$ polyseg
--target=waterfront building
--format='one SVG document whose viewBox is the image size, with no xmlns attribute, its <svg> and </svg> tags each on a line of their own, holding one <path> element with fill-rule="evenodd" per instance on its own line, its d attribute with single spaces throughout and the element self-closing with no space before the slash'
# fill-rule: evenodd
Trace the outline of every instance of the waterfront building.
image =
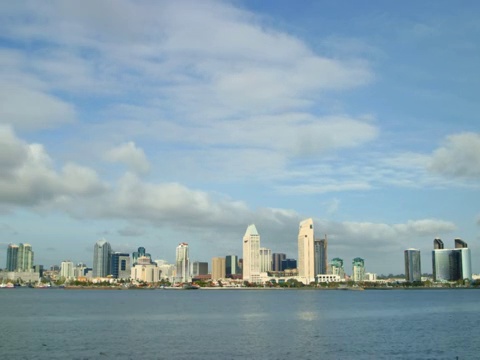
<svg viewBox="0 0 480 360">
<path fill-rule="evenodd" d="M 300 222 L 299 228 L 298 243 L 298 274 L 299 276 L 305 284 L 315 281 L 315 267 L 314 244 L 314 234 L 313 219 L 309 218 Z"/>
<path fill-rule="evenodd" d="M 376 281 L 377 279 L 377 274 L 375 273 L 365 273 L 364 280 L 365 281 Z"/>
<path fill-rule="evenodd" d="M 286 259 L 286 254 L 282 253 L 273 253 L 272 256 L 272 271 L 278 272 L 279 271 L 283 271 L 282 265 L 282 261 Z"/>
<path fill-rule="evenodd" d="M 214 281 L 226 278 L 226 274 L 225 267 L 226 269 L 225 262 L 225 258 L 223 257 L 214 257 L 212 260 L 212 268 L 211 279 Z"/>
<path fill-rule="evenodd" d="M 111 274 L 113 278 L 120 279 L 129 279 L 131 275 L 130 257 L 129 253 L 114 252 L 111 256 Z"/>
<path fill-rule="evenodd" d="M 365 270 L 364 259 L 358 257 L 353 259 L 352 264 L 352 280 L 356 282 L 365 280 Z"/>
<path fill-rule="evenodd" d="M 10 244 L 7 249 L 7 257 L 6 270 L 11 272 L 16 270 L 17 269 L 18 251 L 19 247 L 15 244 Z"/>
<path fill-rule="evenodd" d="M 295 259 L 284 259 L 286 260 L 282 260 L 282 271 L 297 269 L 297 260 Z"/>
<path fill-rule="evenodd" d="M 94 278 L 101 277 L 107 277 L 110 273 L 111 267 L 110 263 L 111 257 L 111 252 L 112 252 L 110 244 L 104 239 L 103 239 L 96 242 L 94 246 L 93 267 L 93 271 L 92 275 Z"/>
<path fill-rule="evenodd" d="M 272 257 L 271 250 L 267 248 L 261 248 L 259 249 L 260 253 L 260 272 L 267 272 L 272 271 Z"/>
<path fill-rule="evenodd" d="M 32 248 L 30 244 L 26 244 L 20 243 L 18 247 L 16 272 L 28 272 L 33 271 L 34 251 L 33 253 Z"/>
<path fill-rule="evenodd" d="M 405 274 L 406 282 L 421 282 L 421 261 L 420 250 L 411 248 L 404 251 Z"/>
<path fill-rule="evenodd" d="M 146 249 L 143 247 L 139 247 L 137 251 L 132 253 L 132 261 L 133 265 L 135 265 L 139 257 L 146 257 L 150 258 L 151 263 L 152 262 L 151 258 L 151 254 L 147 253 L 146 254 Z"/>
<path fill-rule="evenodd" d="M 315 275 L 322 274 L 327 274 L 327 269 L 328 265 L 327 260 L 327 235 L 325 235 L 325 239 L 316 239 L 314 242 L 314 257 L 315 271 Z"/>
<path fill-rule="evenodd" d="M 191 276 L 194 277 L 201 275 L 207 275 L 208 273 L 208 262 L 203 262 L 195 261 L 191 263 Z"/>
<path fill-rule="evenodd" d="M 183 242 L 184 243 L 180 243 L 176 249 L 176 282 L 190 282 L 191 280 L 189 270 L 189 249 L 188 244 Z"/>
<path fill-rule="evenodd" d="M 345 279 L 345 273 L 343 263 L 343 259 L 339 258 L 335 258 L 330 262 L 330 266 L 331 272 L 333 275 L 338 275 L 341 279 Z"/>
<path fill-rule="evenodd" d="M 317 283 L 334 282 L 338 282 L 345 281 L 345 279 L 340 277 L 340 276 L 332 274 L 318 274 L 316 278 L 317 278 Z"/>
<path fill-rule="evenodd" d="M 60 271 L 60 277 L 61 277 L 67 280 L 76 278 L 75 277 L 74 268 L 74 263 L 71 261 L 63 261 L 61 262 Z"/>
<path fill-rule="evenodd" d="M 147 283 L 155 283 L 159 281 L 160 277 L 160 272 L 158 268 L 156 263 L 152 263 L 151 258 L 146 256 L 141 256 L 136 259 L 136 264 L 131 268 L 131 272 L 130 276 L 132 280 L 139 281 Z"/>
<path fill-rule="evenodd" d="M 225 262 L 226 270 L 225 268 L 226 276 L 227 277 L 232 277 L 232 275 L 237 275 L 241 274 L 241 273 L 239 265 L 239 261 L 238 256 L 234 255 L 227 255 L 225 258 Z"/>
<path fill-rule="evenodd" d="M 455 239 L 455 249 L 445 249 L 443 248 L 439 249 L 435 248 L 435 241 L 434 244 L 434 249 L 432 252 L 432 257 L 433 277 L 434 281 L 454 281 L 467 279 L 472 280 L 471 261 L 471 254 L 470 250 L 467 246 L 467 243 L 460 239 Z"/>
<path fill-rule="evenodd" d="M 243 238 L 243 280 L 255 283 L 260 282 L 260 236 L 254 224 L 252 224 L 247 227 L 247 229 Z"/>
</svg>

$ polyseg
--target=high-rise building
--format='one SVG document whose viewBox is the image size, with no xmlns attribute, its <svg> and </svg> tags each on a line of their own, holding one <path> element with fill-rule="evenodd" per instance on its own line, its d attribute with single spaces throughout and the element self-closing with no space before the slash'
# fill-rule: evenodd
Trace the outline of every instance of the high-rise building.
<svg viewBox="0 0 480 360">
<path fill-rule="evenodd" d="M 212 260 L 212 269 L 211 278 L 214 282 L 220 279 L 224 279 L 226 277 L 225 264 L 225 258 L 223 257 L 214 257 Z"/>
<path fill-rule="evenodd" d="M 432 252 L 433 275 L 434 281 L 454 281 L 468 279 L 472 280 L 471 259 L 471 254 L 470 250 L 467 246 L 467 243 L 460 239 L 455 239 L 455 249 L 436 248 L 436 244 L 434 240 L 434 249 Z"/>
<path fill-rule="evenodd" d="M 19 247 L 15 244 L 10 244 L 7 249 L 7 257 L 6 270 L 12 272 L 16 270 L 17 269 L 18 251 Z"/>
<path fill-rule="evenodd" d="M 195 261 L 191 263 L 191 276 L 194 277 L 201 275 L 207 275 L 208 273 L 208 262 L 203 262 Z"/>
<path fill-rule="evenodd" d="M 238 264 L 239 262 L 238 256 L 234 255 L 228 255 L 225 257 L 226 263 L 226 277 L 230 277 L 233 275 L 237 275 L 241 273 L 240 269 Z"/>
<path fill-rule="evenodd" d="M 74 263 L 71 261 L 63 261 L 61 262 L 60 273 L 60 277 L 64 278 L 65 279 L 74 279 L 75 276 L 74 271 Z"/>
<path fill-rule="evenodd" d="M 259 249 L 260 253 L 260 272 L 267 272 L 272 271 L 272 254 L 270 249 L 266 248 L 261 248 Z"/>
<path fill-rule="evenodd" d="M 316 239 L 314 242 L 314 253 L 315 271 L 315 275 L 322 274 L 327 274 L 327 269 L 328 265 L 327 260 L 327 246 L 328 244 L 327 239 L 327 235 L 325 235 L 325 239 Z"/>
<path fill-rule="evenodd" d="M 444 249 L 444 245 L 443 241 L 439 238 L 435 238 L 433 243 L 434 245 L 434 249 Z"/>
<path fill-rule="evenodd" d="M 135 265 L 139 257 L 146 257 L 150 258 L 151 263 L 152 262 L 151 255 L 150 253 L 146 253 L 146 249 L 143 247 L 139 247 L 137 251 L 132 253 L 132 263 Z"/>
<path fill-rule="evenodd" d="M 190 282 L 191 280 L 189 269 L 189 248 L 187 243 L 180 243 L 176 249 L 176 282 Z"/>
<path fill-rule="evenodd" d="M 339 258 L 333 258 L 330 263 L 331 272 L 333 275 L 337 275 L 341 278 L 339 279 L 345 279 L 345 272 L 343 264 L 343 259 Z"/>
<path fill-rule="evenodd" d="M 283 260 L 282 261 L 282 271 L 289 270 L 297 269 L 297 260 L 295 259 L 285 259 Z"/>
<path fill-rule="evenodd" d="M 405 271 L 406 282 L 421 282 L 421 263 L 420 250 L 411 248 L 404 251 Z"/>
<path fill-rule="evenodd" d="M 254 224 L 252 224 L 247 227 L 247 229 L 243 238 L 243 280 L 255 283 L 260 281 L 260 236 Z"/>
<path fill-rule="evenodd" d="M 28 272 L 33 270 L 34 253 L 30 244 L 26 244 L 20 243 L 18 247 L 17 260 L 17 264 L 16 271 L 19 272 Z"/>
<path fill-rule="evenodd" d="M 160 277 L 160 271 L 158 268 L 156 263 L 151 261 L 151 258 L 146 256 L 141 256 L 136 259 L 137 261 L 135 265 L 131 268 L 131 272 L 130 276 L 132 280 L 139 281 L 147 283 L 155 283 L 159 281 Z"/>
<path fill-rule="evenodd" d="M 301 222 L 299 226 L 298 245 L 298 273 L 299 277 L 303 278 L 303 282 L 307 284 L 315 281 L 315 268 L 314 245 L 314 234 L 313 219 L 309 218 Z"/>
<path fill-rule="evenodd" d="M 359 281 L 364 281 L 365 279 L 365 270 L 364 259 L 358 257 L 353 259 L 352 264 L 352 280 L 356 282 Z"/>
<path fill-rule="evenodd" d="M 282 261 L 286 259 L 286 254 L 282 253 L 273 253 L 272 256 L 272 270 L 277 272 L 279 271 L 283 271 L 282 265 Z"/>
<path fill-rule="evenodd" d="M 94 246 L 93 267 L 92 277 L 96 278 L 99 277 L 107 277 L 110 273 L 111 267 L 110 263 L 111 257 L 111 252 L 112 252 L 110 244 L 104 239 L 103 239 L 96 242 Z"/>
<path fill-rule="evenodd" d="M 111 274 L 113 278 L 122 279 L 126 279 L 130 278 L 131 274 L 130 256 L 129 253 L 114 252 L 111 256 Z"/>
</svg>

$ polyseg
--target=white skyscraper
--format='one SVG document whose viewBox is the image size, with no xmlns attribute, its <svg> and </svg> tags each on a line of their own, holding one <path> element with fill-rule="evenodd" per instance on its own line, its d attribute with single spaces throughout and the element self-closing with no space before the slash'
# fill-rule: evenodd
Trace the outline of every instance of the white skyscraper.
<svg viewBox="0 0 480 360">
<path fill-rule="evenodd" d="M 259 281 L 260 275 L 260 236 L 254 224 L 249 225 L 243 238 L 243 280 L 249 281 L 254 283 Z"/>
<path fill-rule="evenodd" d="M 189 282 L 191 281 L 189 269 L 190 269 L 189 262 L 189 258 L 188 243 L 180 243 L 176 250 L 176 282 Z"/>
<path fill-rule="evenodd" d="M 309 218 L 300 222 L 299 228 L 298 243 L 298 273 L 299 277 L 303 278 L 302 281 L 306 284 L 315 281 L 315 268 L 314 245 L 314 234 L 313 219 Z"/>
<path fill-rule="evenodd" d="M 265 272 L 272 271 L 272 256 L 271 249 L 265 248 L 260 248 L 260 272 Z"/>
<path fill-rule="evenodd" d="M 60 276 L 64 278 L 65 279 L 71 279 L 75 278 L 74 269 L 75 269 L 74 264 L 72 261 L 62 261 L 61 265 Z"/>
</svg>

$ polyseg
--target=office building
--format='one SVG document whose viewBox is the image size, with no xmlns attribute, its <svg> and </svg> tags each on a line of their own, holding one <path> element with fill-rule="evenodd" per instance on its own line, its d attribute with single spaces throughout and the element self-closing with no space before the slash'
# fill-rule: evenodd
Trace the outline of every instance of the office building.
<svg viewBox="0 0 480 360">
<path fill-rule="evenodd" d="M 32 248 L 30 244 L 26 244 L 20 243 L 18 247 L 17 260 L 17 264 L 16 271 L 19 272 L 28 272 L 33 271 L 34 251 L 33 253 Z"/>
<path fill-rule="evenodd" d="M 189 263 L 189 248 L 187 243 L 180 243 L 176 249 L 176 282 L 191 282 Z"/>
<path fill-rule="evenodd" d="M 298 274 L 299 276 L 305 284 L 308 284 L 315 281 L 315 267 L 314 244 L 314 234 L 313 219 L 309 218 L 301 222 L 299 226 L 298 245 Z"/>
<path fill-rule="evenodd" d="M 74 271 L 74 277 L 78 279 L 79 278 L 81 278 L 86 277 L 86 273 L 88 268 L 86 264 L 82 263 L 79 263 L 75 266 Z"/>
<path fill-rule="evenodd" d="M 327 235 L 325 235 L 325 239 L 318 239 L 314 241 L 314 255 L 315 271 L 315 275 L 323 274 L 327 274 L 327 269 L 328 265 L 327 260 Z"/>
<path fill-rule="evenodd" d="M 146 249 L 143 247 L 139 247 L 137 251 L 132 253 L 132 261 L 133 265 L 135 265 L 139 257 L 145 257 L 149 258 L 151 262 L 152 262 L 150 253 L 146 253 Z"/>
<path fill-rule="evenodd" d="M 74 268 L 74 263 L 71 261 L 63 261 L 61 262 L 60 271 L 60 277 L 66 280 L 74 279 L 75 277 Z"/>
<path fill-rule="evenodd" d="M 132 280 L 147 283 L 155 283 L 159 281 L 160 277 L 160 272 L 158 268 L 156 263 L 152 262 L 150 257 L 145 256 L 141 256 L 136 259 L 136 264 L 131 268 L 131 272 L 130 276 Z"/>
<path fill-rule="evenodd" d="M 237 275 L 241 274 L 240 268 L 239 265 L 239 261 L 238 256 L 234 255 L 228 255 L 225 257 L 226 269 L 226 277 L 232 277 L 232 275 Z"/>
<path fill-rule="evenodd" d="M 208 262 L 203 262 L 195 261 L 190 264 L 192 264 L 191 269 L 191 276 L 194 277 L 201 275 L 207 275 L 208 273 Z"/>
<path fill-rule="evenodd" d="M 18 245 L 14 244 L 10 244 L 7 249 L 7 257 L 6 270 L 12 272 L 16 270 L 17 269 L 18 251 Z"/>
<path fill-rule="evenodd" d="M 93 278 L 102 277 L 107 277 L 110 273 L 111 267 L 110 263 L 111 257 L 111 247 L 109 243 L 104 239 L 103 239 L 96 242 L 94 246 L 93 267 L 93 272 L 92 274 Z"/>
<path fill-rule="evenodd" d="M 267 272 L 272 271 L 272 254 L 270 249 L 264 248 L 260 248 L 260 272 Z"/>
<path fill-rule="evenodd" d="M 243 238 L 243 280 L 255 283 L 260 282 L 260 236 L 254 224 L 252 224 L 247 227 L 247 229 Z"/>
<path fill-rule="evenodd" d="M 353 259 L 352 264 L 352 280 L 356 282 L 365 280 L 365 270 L 364 259 L 358 257 Z"/>
<path fill-rule="evenodd" d="M 295 259 L 284 259 L 286 260 L 282 260 L 282 271 L 297 269 L 297 260 Z"/>
<path fill-rule="evenodd" d="M 343 264 L 343 259 L 339 258 L 335 258 L 331 260 L 330 265 L 331 272 L 333 275 L 337 275 L 341 278 L 339 279 L 345 279 L 345 272 Z"/>
<path fill-rule="evenodd" d="M 277 271 L 275 272 L 282 271 L 283 271 L 282 265 L 282 261 L 286 259 L 286 254 L 282 253 L 273 253 L 272 256 L 272 271 Z"/>
<path fill-rule="evenodd" d="M 460 239 L 455 239 L 455 249 L 436 248 L 436 238 L 434 241 L 434 250 L 432 251 L 432 255 L 433 277 L 434 281 L 454 281 L 467 279 L 472 280 L 471 259 L 471 253 L 466 242 Z"/>
<path fill-rule="evenodd" d="M 214 257 L 212 260 L 212 269 L 211 278 L 214 282 L 220 279 L 224 279 L 226 278 L 226 274 L 225 267 L 226 269 L 225 262 L 225 258 L 223 257 Z"/>
<path fill-rule="evenodd" d="M 421 263 L 420 250 L 411 248 L 404 251 L 405 273 L 405 277 L 407 282 L 421 282 Z"/>
<path fill-rule="evenodd" d="M 131 275 L 130 257 L 129 253 L 114 252 L 111 256 L 111 274 L 113 278 L 120 279 L 129 279 Z M 151 260 L 150 257 L 147 258 Z"/>
</svg>

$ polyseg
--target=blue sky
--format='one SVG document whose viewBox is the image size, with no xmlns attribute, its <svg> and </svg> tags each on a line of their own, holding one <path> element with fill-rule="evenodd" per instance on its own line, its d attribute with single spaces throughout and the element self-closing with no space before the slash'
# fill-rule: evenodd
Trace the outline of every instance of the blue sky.
<svg viewBox="0 0 480 360">
<path fill-rule="evenodd" d="M 209 261 L 212 257 L 241 253 L 241 239 L 249 223 L 256 223 L 263 246 L 296 258 L 298 222 L 312 216 L 318 238 L 328 233 L 330 258 L 342 257 L 349 273 L 352 258 L 364 257 L 367 271 L 381 273 L 403 273 L 403 250 L 412 247 L 422 250 L 422 271 L 431 272 L 432 239 L 439 235 L 449 247 L 457 236 L 465 240 L 472 250 L 473 272 L 480 272 L 479 252 L 480 224 L 480 147 L 478 46 L 480 5 L 475 2 L 354 2 L 306 1 L 299 4 L 288 1 L 102 1 L 37 3 L 26 1 L 0 4 L 0 240 L 3 256 L 8 243 L 31 242 L 37 263 L 49 266 L 66 259 L 91 264 L 94 242 L 105 237 L 115 250 L 131 252 L 143 245 L 155 258 L 173 261 L 177 243 L 189 242 L 192 260 Z"/>
</svg>

